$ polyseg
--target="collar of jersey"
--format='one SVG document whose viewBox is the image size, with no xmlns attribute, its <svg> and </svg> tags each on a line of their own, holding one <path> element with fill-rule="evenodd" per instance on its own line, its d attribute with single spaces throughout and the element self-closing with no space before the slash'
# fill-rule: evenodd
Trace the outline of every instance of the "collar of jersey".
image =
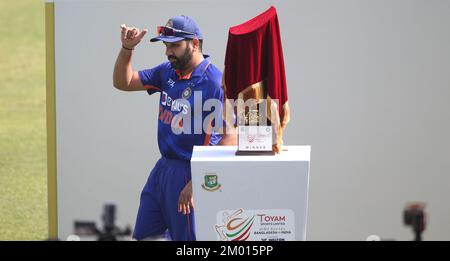
<svg viewBox="0 0 450 261">
<path fill-rule="evenodd" d="M 193 77 L 202 76 L 205 71 L 206 67 L 208 66 L 210 62 L 209 59 L 209 55 L 203 55 L 203 56 L 205 59 L 198 65 L 196 67 L 192 72 L 184 76 L 182 76 L 180 70 L 175 70 L 177 77 L 178 75 L 178 80 L 188 80 L 192 78 Z"/>
</svg>

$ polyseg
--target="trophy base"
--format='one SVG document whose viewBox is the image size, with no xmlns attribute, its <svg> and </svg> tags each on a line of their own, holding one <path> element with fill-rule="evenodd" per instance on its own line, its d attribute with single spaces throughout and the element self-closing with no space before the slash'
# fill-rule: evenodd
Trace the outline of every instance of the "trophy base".
<svg viewBox="0 0 450 261">
<path fill-rule="evenodd" d="M 273 151 L 241 151 L 237 150 L 235 154 L 237 156 L 271 156 L 275 155 L 275 152 Z"/>
</svg>

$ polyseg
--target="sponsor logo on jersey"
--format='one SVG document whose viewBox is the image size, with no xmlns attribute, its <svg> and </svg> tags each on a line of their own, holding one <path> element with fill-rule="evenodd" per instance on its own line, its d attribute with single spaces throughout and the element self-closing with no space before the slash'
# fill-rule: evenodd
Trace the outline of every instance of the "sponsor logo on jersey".
<svg viewBox="0 0 450 261">
<path fill-rule="evenodd" d="M 184 99 L 188 99 L 191 95 L 192 93 L 192 89 L 189 87 L 188 87 L 183 91 L 182 96 Z"/>
</svg>

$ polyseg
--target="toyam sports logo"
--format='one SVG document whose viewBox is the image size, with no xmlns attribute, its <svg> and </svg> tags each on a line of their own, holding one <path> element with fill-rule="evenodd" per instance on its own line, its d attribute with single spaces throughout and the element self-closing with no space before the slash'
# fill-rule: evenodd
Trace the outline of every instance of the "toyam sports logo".
<svg viewBox="0 0 450 261">
<path fill-rule="evenodd" d="M 215 229 L 221 241 L 246 241 L 250 237 L 255 219 L 255 215 L 247 216 L 243 214 L 244 210 L 243 209 L 239 209 L 234 212 L 230 214 L 224 211 L 222 219 L 223 223 L 215 226 Z"/>
</svg>

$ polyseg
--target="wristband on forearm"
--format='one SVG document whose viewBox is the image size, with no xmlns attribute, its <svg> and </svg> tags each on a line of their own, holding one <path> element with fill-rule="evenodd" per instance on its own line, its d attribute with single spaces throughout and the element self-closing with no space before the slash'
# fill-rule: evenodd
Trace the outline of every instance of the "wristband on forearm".
<svg viewBox="0 0 450 261">
<path fill-rule="evenodd" d="M 130 48 L 132 49 L 126 47 L 123 45 L 122 44 L 122 48 L 126 50 L 130 50 L 130 51 L 134 50 L 134 48 Z"/>
</svg>

